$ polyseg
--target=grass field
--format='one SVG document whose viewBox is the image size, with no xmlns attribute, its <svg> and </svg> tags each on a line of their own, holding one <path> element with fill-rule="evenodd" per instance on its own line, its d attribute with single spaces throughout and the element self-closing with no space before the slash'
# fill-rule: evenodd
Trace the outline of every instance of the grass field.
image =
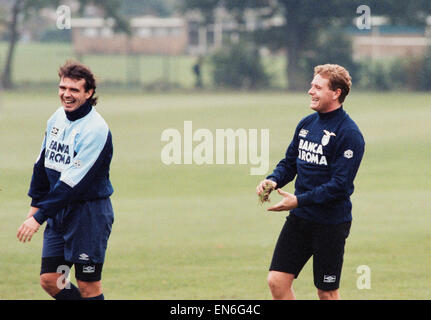
<svg viewBox="0 0 431 320">
<path fill-rule="evenodd" d="M 121 55 L 85 55 L 81 58 L 82 62 L 91 66 L 92 70 L 98 77 L 98 81 L 101 85 L 112 84 L 126 85 L 128 81 L 139 79 L 141 86 L 147 86 L 162 81 L 168 81 L 182 88 L 193 88 L 195 79 L 191 68 L 197 59 L 191 56 L 183 56 L 169 57 L 144 55 L 132 58 Z M 76 58 L 72 45 L 65 43 L 17 43 L 13 67 L 13 81 L 20 86 L 38 86 L 48 83 L 56 83 L 58 77 L 55 71 L 69 58 Z M 267 71 L 272 77 L 271 86 L 283 88 L 286 86 L 285 74 L 285 56 L 276 56 L 274 57 L 264 57 L 263 62 Z M 210 60 L 206 58 L 202 67 L 203 82 L 205 86 L 212 86 L 212 66 Z M 0 62 L 2 67 L 6 56 L 7 42 L 0 42 Z"/>
<path fill-rule="evenodd" d="M 109 123 L 113 135 L 114 151 L 111 174 L 115 192 L 112 198 L 116 216 L 103 274 L 105 298 L 110 299 L 271 299 L 266 283 L 267 271 L 278 234 L 284 222 L 286 213 L 268 213 L 256 203 L 255 186 L 264 177 L 249 175 L 250 165 L 163 165 L 159 155 L 165 143 L 161 142 L 161 132 L 167 128 L 176 128 L 182 133 L 184 120 L 192 120 L 194 129 L 241 128 L 270 129 L 270 171 L 282 157 L 299 120 L 309 113 L 307 94 L 253 93 L 143 95 L 136 93 L 113 94 L 102 90 L 98 109 Z M 345 108 L 360 127 L 366 140 L 366 152 L 355 183 L 356 190 L 352 198 L 354 220 L 347 244 L 340 292 L 343 299 L 431 299 L 431 232 L 430 198 L 431 190 L 430 162 L 431 154 L 430 122 L 431 118 L 431 94 L 362 94 L 354 93 L 347 100 Z M 40 147 L 45 123 L 58 104 L 54 87 L 52 92 L 18 92 L 2 94 L 0 104 L 0 132 L 2 151 L 0 155 L 0 274 L 0 299 L 47 299 L 38 282 L 42 235 L 41 231 L 27 244 L 20 244 L 15 236 L 18 227 L 26 216 L 30 201 L 26 195 L 34 162 Z M 294 285 L 298 299 L 317 299 L 312 279 L 312 265 L 310 260 Z M 356 286 L 358 275 L 356 270 L 362 264 L 371 268 L 371 289 L 359 290 Z M 291 184 L 284 189 L 293 192 Z M 280 198 L 272 195 L 273 202 Z"/>
</svg>

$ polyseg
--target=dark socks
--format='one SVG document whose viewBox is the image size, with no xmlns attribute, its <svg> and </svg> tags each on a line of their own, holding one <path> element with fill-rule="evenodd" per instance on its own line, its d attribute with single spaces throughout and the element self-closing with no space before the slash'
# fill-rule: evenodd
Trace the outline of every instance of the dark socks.
<svg viewBox="0 0 431 320">
<path fill-rule="evenodd" d="M 71 283 L 70 282 L 70 287 L 69 289 L 65 288 L 61 290 L 58 294 L 54 296 L 54 299 L 59 300 L 79 300 L 81 299 L 81 295 L 79 289 Z"/>
<path fill-rule="evenodd" d="M 93 297 L 85 298 L 82 297 L 79 290 L 76 286 L 71 283 L 70 284 L 70 288 L 68 289 L 65 288 L 61 290 L 58 294 L 54 296 L 54 299 L 59 300 L 104 300 L 104 296 L 103 293 L 98 296 Z"/>
</svg>

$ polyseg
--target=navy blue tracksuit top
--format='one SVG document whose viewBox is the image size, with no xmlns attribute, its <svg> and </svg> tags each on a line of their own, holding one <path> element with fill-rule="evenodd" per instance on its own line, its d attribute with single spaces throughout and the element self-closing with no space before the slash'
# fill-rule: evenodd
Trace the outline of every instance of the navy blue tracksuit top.
<svg viewBox="0 0 431 320">
<path fill-rule="evenodd" d="M 363 156 L 365 143 L 362 135 L 358 127 L 342 107 L 327 113 L 314 113 L 302 119 L 297 126 L 294 136 L 285 154 L 285 158 L 280 161 L 272 173 L 266 178 L 277 182 L 277 188 L 281 188 L 291 181 L 296 177 L 295 192 L 299 206 L 290 212 L 299 217 L 322 224 L 335 224 L 352 221 L 352 206 L 350 197 L 354 189 L 353 182 Z"/>
<path fill-rule="evenodd" d="M 40 225 L 49 218 L 53 218 L 63 209 L 71 203 L 109 198 L 113 192 L 113 188 L 109 179 L 109 169 L 113 151 L 111 133 L 105 121 L 91 104 L 87 101 L 86 103 L 73 112 L 65 112 L 63 107 L 59 107 L 55 113 L 48 120 L 44 139 L 42 145 L 40 154 L 33 168 L 33 174 L 28 194 L 32 199 L 31 206 L 40 208 L 33 216 Z"/>
</svg>

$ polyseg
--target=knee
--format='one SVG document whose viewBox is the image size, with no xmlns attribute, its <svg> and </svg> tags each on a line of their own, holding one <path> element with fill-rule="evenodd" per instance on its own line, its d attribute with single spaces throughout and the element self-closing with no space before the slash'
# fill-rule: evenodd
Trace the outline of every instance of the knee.
<svg viewBox="0 0 431 320">
<path fill-rule="evenodd" d="M 267 279 L 267 283 L 271 291 L 272 291 L 276 290 L 279 286 L 279 283 L 276 278 L 273 274 L 269 273 Z"/>
<path fill-rule="evenodd" d="M 276 273 L 271 271 L 268 275 L 267 280 L 268 285 L 271 291 L 272 292 L 276 292 L 282 290 L 287 290 L 291 289 L 292 285 L 292 281 L 288 281 L 288 280 L 281 277 Z"/>
<path fill-rule="evenodd" d="M 52 273 L 45 273 L 40 275 L 40 284 L 43 289 L 49 294 L 52 296 L 54 296 L 59 292 L 61 291 L 57 284 L 57 280 L 59 275 L 56 273 L 50 274 Z"/>
<path fill-rule="evenodd" d="M 318 289 L 318 296 L 320 300 L 338 300 L 339 298 L 338 290 L 336 290 L 326 291 Z"/>
</svg>

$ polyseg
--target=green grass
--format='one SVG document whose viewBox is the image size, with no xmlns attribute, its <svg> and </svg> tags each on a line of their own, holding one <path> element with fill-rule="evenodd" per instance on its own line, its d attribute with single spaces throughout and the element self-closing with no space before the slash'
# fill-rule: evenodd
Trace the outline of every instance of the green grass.
<svg viewBox="0 0 431 320">
<path fill-rule="evenodd" d="M 168 81 L 176 84 L 181 88 L 189 89 L 194 87 L 195 78 L 191 68 L 197 59 L 191 56 L 181 56 L 169 57 L 146 55 L 135 57 L 129 57 L 122 55 L 84 55 L 80 61 L 90 66 L 93 72 L 97 75 L 100 85 L 113 84 L 125 85 L 130 81 L 139 79 L 141 85 L 146 86 L 161 81 Z M 19 42 L 16 47 L 13 66 L 13 82 L 19 86 L 43 86 L 58 82 L 58 77 L 55 71 L 68 59 L 77 59 L 71 44 L 63 43 L 23 43 Z M 282 55 L 273 57 L 265 57 L 263 61 L 268 72 L 272 77 L 272 86 L 282 88 L 286 87 L 285 72 L 285 59 Z M 212 86 L 211 73 L 212 67 L 208 58 L 201 67 L 204 86 Z M 0 42 L 0 64 L 2 69 L 7 51 L 7 42 Z"/>
<path fill-rule="evenodd" d="M 164 144 L 159 138 L 165 128 L 175 128 L 183 132 L 183 120 L 193 120 L 193 129 L 242 128 L 270 129 L 270 168 L 274 167 L 283 155 L 299 120 L 310 112 L 306 94 L 257 93 L 193 94 L 140 94 L 134 93 L 114 94 L 101 89 L 98 109 L 109 124 L 113 135 L 114 151 L 111 174 L 115 192 L 112 198 L 116 216 L 108 248 L 103 277 L 104 292 L 107 299 L 271 299 L 266 283 L 267 271 L 278 234 L 284 222 L 285 213 L 267 213 L 264 206 L 258 205 L 254 187 L 263 177 L 249 175 L 250 165 L 163 165 L 159 156 Z M 360 127 L 366 140 L 366 152 L 355 183 L 356 189 L 352 198 L 354 222 L 347 243 L 340 293 L 344 299 L 430 299 L 431 218 L 428 200 L 431 190 L 430 162 L 431 156 L 429 125 L 431 118 L 431 94 L 354 94 L 346 100 L 345 108 Z M 20 244 L 15 237 L 17 229 L 26 216 L 30 200 L 26 195 L 34 162 L 40 147 L 47 118 L 59 106 L 54 92 L 17 92 L 2 94 L 0 104 L 0 131 L 2 150 L 0 154 L 0 257 L 0 299 L 48 299 L 38 284 L 42 230 L 27 244 Z M 295 283 L 295 291 L 298 299 L 313 299 L 317 297 L 312 278 L 312 264 L 310 260 Z M 356 267 L 367 264 L 371 269 L 371 290 L 358 290 Z M 280 197 L 274 194 L 271 198 L 274 203 Z M 294 191 L 290 184 L 285 190 Z"/>
</svg>

